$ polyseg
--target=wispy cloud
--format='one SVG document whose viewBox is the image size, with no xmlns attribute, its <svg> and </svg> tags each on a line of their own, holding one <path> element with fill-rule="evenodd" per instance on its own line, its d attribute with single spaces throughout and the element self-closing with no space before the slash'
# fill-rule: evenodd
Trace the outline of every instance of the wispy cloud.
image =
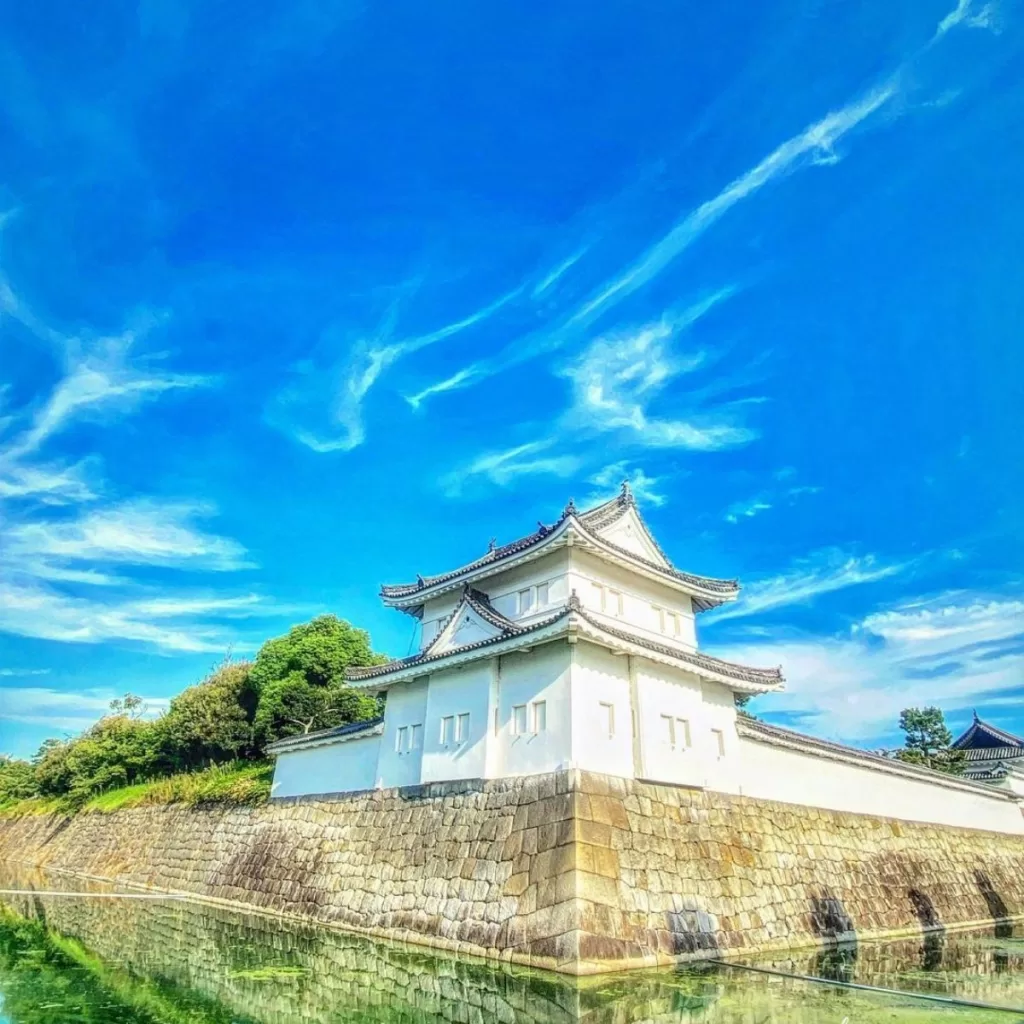
<svg viewBox="0 0 1024 1024">
<path fill-rule="evenodd" d="M 531 292 L 532 298 L 539 298 L 552 289 L 556 283 L 570 271 L 583 257 L 587 250 L 584 248 L 577 251 L 558 264 L 547 273 L 543 277 L 534 287 Z"/>
<path fill-rule="evenodd" d="M 635 496 L 640 502 L 657 507 L 664 505 L 668 499 L 661 489 L 662 478 L 648 475 L 642 467 L 631 467 L 625 459 L 606 466 L 589 478 L 589 483 L 597 489 L 583 501 L 585 505 L 596 505 L 614 496 L 624 481 L 628 482 Z"/>
<path fill-rule="evenodd" d="M 871 583 L 896 575 L 906 569 L 909 563 L 882 562 L 873 555 L 859 556 L 848 554 L 836 549 L 827 549 L 815 553 L 798 563 L 785 573 L 755 581 L 743 587 L 739 601 L 712 613 L 715 621 L 748 617 L 787 606 L 808 603 L 825 594 L 855 586 Z"/>
<path fill-rule="evenodd" d="M 426 399 L 435 395 L 464 387 L 471 379 L 473 375 L 471 368 L 464 368 L 449 377 L 428 386 L 422 390 L 412 395 L 406 396 L 406 400 L 413 409 L 419 409 Z"/>
<path fill-rule="evenodd" d="M 274 397 L 267 408 L 267 421 L 313 451 L 320 453 L 352 450 L 365 442 L 364 401 L 381 376 L 400 359 L 475 327 L 492 317 L 521 294 L 522 287 L 518 286 L 466 317 L 426 333 L 396 341 L 390 341 L 398 311 L 392 309 L 383 328 L 373 336 L 358 338 L 351 342 L 345 357 L 324 367 L 310 363 L 295 369 L 293 381 Z M 415 407 L 429 394 L 455 386 L 450 382 L 442 382 L 407 400 Z M 340 344 L 327 333 L 326 348 L 334 351 Z"/>
<path fill-rule="evenodd" d="M 667 317 L 634 330 L 604 336 L 591 343 L 580 356 L 561 371 L 572 382 L 573 400 L 564 418 L 567 430 L 597 433 L 618 432 L 627 436 L 630 443 L 655 448 L 675 447 L 711 451 L 750 443 L 758 434 L 741 422 L 741 407 L 736 402 L 709 408 L 695 407 L 685 419 L 661 417 L 651 413 L 650 407 L 670 382 L 701 367 L 708 359 L 702 350 L 683 357 L 671 347 L 677 334 L 728 296 L 732 290 L 724 290 L 707 298 L 680 317 Z M 673 407 L 686 408 L 686 396 L 675 392 Z"/>
<path fill-rule="evenodd" d="M 715 651 L 723 656 L 751 663 L 782 664 L 787 680 L 787 691 L 762 700 L 758 712 L 781 714 L 809 731 L 851 741 L 893 742 L 900 710 L 910 706 L 935 705 L 949 711 L 1024 701 L 1019 683 L 1024 676 L 1024 604 L 1019 598 L 959 592 L 917 600 L 870 615 L 840 636 L 792 634 Z"/>
<path fill-rule="evenodd" d="M 442 490 L 450 497 L 460 496 L 468 484 L 482 478 L 501 487 L 506 487 L 519 478 L 534 475 L 571 476 L 579 469 L 580 461 L 577 456 L 568 454 L 549 454 L 555 443 L 554 439 L 527 443 L 506 450 L 487 452 L 477 457 L 464 467 L 445 476 L 441 482 Z"/>
<path fill-rule="evenodd" d="M 3 691 L 4 700 L 0 719 L 24 725 L 40 725 L 68 732 L 78 732 L 90 726 L 109 711 L 110 702 L 121 694 L 109 688 L 92 688 L 79 692 L 40 687 L 5 687 Z M 148 715 L 157 714 L 169 705 L 166 697 L 143 696 Z"/>
<path fill-rule="evenodd" d="M 726 510 L 723 516 L 725 521 L 735 525 L 754 518 L 783 504 L 793 505 L 799 498 L 820 493 L 821 487 L 810 485 L 792 485 L 790 486 L 771 486 L 750 497 L 733 502 Z M 787 469 L 776 472 L 775 479 L 780 482 L 791 479 L 793 474 Z"/>
<path fill-rule="evenodd" d="M 939 22 L 933 40 L 937 40 L 953 29 L 958 27 L 988 29 L 995 30 L 997 26 L 997 11 L 996 4 L 991 2 L 979 4 L 974 0 L 958 0 L 956 7 Z"/>
<path fill-rule="evenodd" d="M 131 641 L 164 651 L 195 652 L 223 652 L 231 646 L 233 633 L 221 625 L 219 620 L 276 615 L 279 610 L 255 595 L 219 599 L 208 596 L 167 598 L 146 596 L 124 599 L 100 600 L 69 595 L 35 580 L 24 578 L 2 578 L 0 582 L 0 631 L 23 636 L 64 642 L 97 643 L 108 641 Z"/>
<path fill-rule="evenodd" d="M 48 675 L 52 671 L 49 669 L 22 669 L 0 668 L 0 677 L 18 677 L 18 678 L 31 676 Z"/>
<path fill-rule="evenodd" d="M 6 559 L 17 564 L 95 562 L 199 568 L 209 571 L 232 571 L 252 567 L 244 548 L 232 539 L 208 533 L 198 528 L 197 521 L 215 514 L 211 506 L 193 503 L 159 503 L 149 500 L 138 500 L 90 511 L 73 519 L 35 521 L 12 526 L 6 532 Z"/>
<path fill-rule="evenodd" d="M 773 508 L 773 504 L 763 496 L 759 496 L 734 503 L 728 508 L 724 517 L 726 521 L 736 525 L 743 519 L 749 519 Z"/>
</svg>

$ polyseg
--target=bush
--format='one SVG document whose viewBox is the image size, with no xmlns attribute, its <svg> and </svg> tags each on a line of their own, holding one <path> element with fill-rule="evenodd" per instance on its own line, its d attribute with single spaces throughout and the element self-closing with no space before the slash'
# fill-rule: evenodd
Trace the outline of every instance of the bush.
<svg viewBox="0 0 1024 1024">
<path fill-rule="evenodd" d="M 28 761 L 11 758 L 0 755 L 0 805 L 14 801 L 33 798 L 39 793 L 34 766 Z"/>
<path fill-rule="evenodd" d="M 253 721 L 258 697 L 250 677 L 251 662 L 226 662 L 200 683 L 188 688 L 172 700 L 167 714 L 157 722 L 163 756 L 167 766 L 173 770 L 196 768 L 249 756 L 253 746 Z"/>
</svg>

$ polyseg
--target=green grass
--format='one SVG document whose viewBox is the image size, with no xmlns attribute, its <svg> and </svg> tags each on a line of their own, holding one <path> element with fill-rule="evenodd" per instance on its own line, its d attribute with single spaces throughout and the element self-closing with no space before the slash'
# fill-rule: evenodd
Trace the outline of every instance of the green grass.
<svg viewBox="0 0 1024 1024">
<path fill-rule="evenodd" d="M 150 805 L 177 804 L 192 806 L 208 803 L 224 803 L 254 805 L 265 802 L 270 794 L 273 766 L 268 762 L 234 762 L 191 773 L 183 773 L 106 791 L 96 795 L 78 805 L 64 798 L 35 798 L 11 802 L 0 806 L 0 816 L 13 817 L 34 814 L 63 813 L 109 813 L 128 808 Z"/>
</svg>

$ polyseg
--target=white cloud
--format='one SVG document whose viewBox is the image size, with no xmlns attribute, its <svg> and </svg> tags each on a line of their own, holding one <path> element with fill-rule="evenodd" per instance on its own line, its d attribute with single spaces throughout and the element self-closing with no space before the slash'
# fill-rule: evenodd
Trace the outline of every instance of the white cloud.
<svg viewBox="0 0 1024 1024">
<path fill-rule="evenodd" d="M 856 556 L 835 549 L 826 549 L 815 553 L 798 563 L 786 573 L 756 581 L 743 587 L 737 604 L 727 605 L 713 613 L 714 621 L 747 617 L 789 605 L 809 603 L 819 596 L 853 586 L 875 582 L 898 574 L 907 567 L 907 563 L 882 563 L 874 555 Z"/>
<path fill-rule="evenodd" d="M 232 539 L 204 532 L 196 526 L 196 520 L 214 514 L 209 506 L 193 503 L 159 503 L 147 500 L 138 500 L 90 511 L 76 518 L 65 520 L 38 520 L 13 526 L 6 530 L 6 559 L 15 564 L 40 564 L 60 567 L 62 563 L 86 561 L 197 568 L 213 571 L 231 571 L 252 567 L 244 548 Z"/>
<path fill-rule="evenodd" d="M 413 409 L 419 409 L 424 401 L 431 396 L 464 387 L 471 381 L 474 374 L 471 366 L 458 371 L 449 377 L 428 386 L 415 394 L 406 396 L 406 400 Z"/>
<path fill-rule="evenodd" d="M 536 475 L 570 476 L 579 469 L 580 459 L 573 455 L 543 454 L 552 448 L 555 442 L 551 440 L 526 443 L 506 450 L 483 453 L 466 466 L 445 476 L 441 481 L 444 492 L 451 497 L 457 497 L 462 493 L 466 484 L 478 478 L 483 478 L 498 486 L 505 487 L 523 476 Z"/>
<path fill-rule="evenodd" d="M 728 508 L 724 517 L 726 521 L 736 525 L 742 519 L 749 519 L 773 508 L 773 504 L 763 496 L 759 496 L 735 503 Z"/>
<path fill-rule="evenodd" d="M 158 598 L 146 596 L 105 601 L 68 595 L 34 580 L 0 578 L 0 631 L 26 636 L 63 642 L 98 643 L 109 641 L 131 641 L 165 651 L 224 653 L 232 644 L 232 633 L 218 624 L 218 620 L 275 615 L 279 610 L 252 595 L 219 599 L 203 595 L 195 597 Z"/>
<path fill-rule="evenodd" d="M 663 418 L 651 414 L 650 407 L 671 381 L 700 367 L 707 357 L 700 351 L 684 359 L 670 346 L 681 325 L 687 325 L 729 294 L 723 291 L 699 304 L 681 318 L 667 318 L 628 332 L 611 334 L 594 340 L 562 373 L 572 382 L 573 400 L 563 422 L 565 432 L 619 432 L 632 444 L 655 448 L 674 447 L 711 451 L 747 444 L 758 435 L 740 422 L 736 402 L 709 410 L 694 408 L 686 418 Z M 686 408 L 686 396 L 677 390 L 673 396 L 674 409 Z"/>
<path fill-rule="evenodd" d="M 47 464 L 30 465 L 13 462 L 5 467 L 0 462 L 0 500 L 29 499 L 52 505 L 79 503 L 93 500 L 97 495 L 89 478 L 91 474 L 88 459 L 71 465 Z"/>
<path fill-rule="evenodd" d="M 207 376 L 175 373 L 129 361 L 130 350 L 136 339 L 135 332 L 127 332 L 119 336 L 103 338 L 88 346 L 75 339 L 69 339 L 66 348 L 66 372 L 46 401 L 33 417 L 27 429 L 0 454 L 0 468 L 35 451 L 77 418 L 113 411 L 129 411 L 145 400 L 175 389 L 188 389 L 210 386 L 216 379 Z"/>
<path fill-rule="evenodd" d="M 402 358 L 477 326 L 494 315 L 521 294 L 523 287 L 518 287 L 464 318 L 427 333 L 398 341 L 388 341 L 393 327 L 389 324 L 375 336 L 354 340 L 342 360 L 327 368 L 311 365 L 296 370 L 297 378 L 273 399 L 267 409 L 267 421 L 315 452 L 350 451 L 363 443 L 366 436 L 363 409 L 365 399 L 382 374 Z M 442 382 L 420 394 L 419 402 L 428 394 L 456 386 L 450 382 Z M 409 401 L 415 406 L 419 403 L 414 395 Z"/>
<path fill-rule="evenodd" d="M 584 505 L 596 505 L 613 497 L 624 481 L 628 482 L 634 495 L 639 502 L 659 507 L 666 503 L 667 498 L 661 489 L 662 478 L 648 476 L 641 467 L 630 468 L 628 461 L 624 460 L 606 466 L 589 478 L 589 482 L 598 489 L 584 501 Z"/>
<path fill-rule="evenodd" d="M 848 633 L 840 636 L 792 635 L 714 650 L 717 655 L 753 664 L 781 664 L 787 680 L 786 691 L 763 699 L 758 706 L 759 713 L 783 712 L 799 721 L 799 727 L 815 733 L 849 741 L 892 742 L 903 707 L 934 705 L 949 711 L 984 706 L 987 701 L 1007 702 L 1007 692 L 1016 692 L 1010 700 L 1024 705 L 1019 683 L 1024 676 L 1024 603 L 1020 599 L 956 593 L 903 604 L 865 618 Z"/>
<path fill-rule="evenodd" d="M 532 290 L 531 294 L 533 298 L 538 298 L 550 290 L 570 269 L 576 265 L 585 254 L 587 250 L 583 248 L 574 253 L 558 264 L 540 280 Z"/>
<path fill-rule="evenodd" d="M 995 3 L 987 3 L 980 5 L 974 0 L 958 0 L 956 7 L 939 22 L 933 40 L 937 40 L 956 27 L 989 29 L 995 30 L 997 26 L 996 18 L 997 14 Z"/>
<path fill-rule="evenodd" d="M 111 700 L 124 695 L 108 688 L 91 688 L 81 692 L 66 691 L 40 687 L 12 687 L 3 689 L 4 703 L 0 719 L 26 725 L 40 725 L 68 732 L 80 732 L 108 713 Z M 143 696 L 147 715 L 154 715 L 167 708 L 169 700 L 163 697 Z"/>
<path fill-rule="evenodd" d="M 0 668 L 0 677 L 20 677 L 44 675 L 50 674 L 51 669 L 22 669 Z"/>
</svg>

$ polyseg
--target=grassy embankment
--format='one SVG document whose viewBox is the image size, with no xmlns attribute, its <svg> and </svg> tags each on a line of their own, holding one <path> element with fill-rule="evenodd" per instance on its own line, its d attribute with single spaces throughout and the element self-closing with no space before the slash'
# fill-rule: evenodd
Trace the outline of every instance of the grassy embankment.
<svg viewBox="0 0 1024 1024">
<path fill-rule="evenodd" d="M 24 799 L 0 804 L 0 816 L 8 817 L 29 814 L 68 813 L 109 813 L 126 808 L 159 804 L 181 804 L 192 806 L 208 803 L 231 803 L 253 805 L 265 802 L 270 794 L 273 766 L 267 762 L 236 762 L 224 765 L 216 765 L 201 771 L 178 774 L 99 793 L 83 801 L 76 801 L 66 797 Z"/>
</svg>

